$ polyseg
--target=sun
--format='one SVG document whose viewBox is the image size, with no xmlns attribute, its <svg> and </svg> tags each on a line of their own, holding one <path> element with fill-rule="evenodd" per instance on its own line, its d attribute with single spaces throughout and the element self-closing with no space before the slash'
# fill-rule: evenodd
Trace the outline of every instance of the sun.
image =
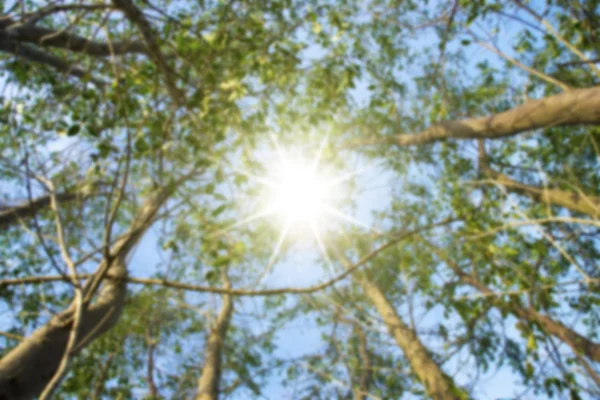
<svg viewBox="0 0 600 400">
<path fill-rule="evenodd" d="M 262 218 L 269 218 L 280 227 L 280 233 L 267 266 L 258 279 L 257 284 L 268 274 L 280 254 L 284 243 L 290 236 L 291 232 L 299 227 L 308 228 L 300 230 L 310 234 L 314 239 L 327 263 L 331 265 L 322 235 L 333 228 L 341 226 L 334 221 L 340 221 L 369 230 L 373 228 L 342 212 L 339 206 L 339 198 L 345 191 L 339 186 L 372 167 L 362 168 L 346 174 L 328 174 L 329 168 L 320 161 L 326 144 L 326 138 L 323 139 L 315 156 L 307 159 L 299 156 L 300 152 L 298 148 L 284 150 L 273 136 L 275 152 L 274 162 L 266 165 L 267 175 L 258 176 L 249 171 L 236 169 L 235 171 L 246 176 L 263 186 L 263 204 L 257 212 L 217 233 L 219 235 Z M 301 238 L 295 234 L 295 239 Z"/>
<path fill-rule="evenodd" d="M 270 191 L 271 203 L 271 207 L 286 221 L 293 223 L 309 222 L 315 219 L 324 212 L 329 195 L 328 190 L 327 183 L 323 176 L 319 175 L 316 170 L 311 164 L 304 160 L 286 160 L 277 173 L 273 180 L 273 184 Z"/>
</svg>

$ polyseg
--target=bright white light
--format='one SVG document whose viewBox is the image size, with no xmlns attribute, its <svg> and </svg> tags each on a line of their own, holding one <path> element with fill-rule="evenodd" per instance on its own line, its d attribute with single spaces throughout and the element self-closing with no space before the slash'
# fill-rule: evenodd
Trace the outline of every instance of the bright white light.
<svg viewBox="0 0 600 400">
<path fill-rule="evenodd" d="M 371 230 L 372 228 L 341 211 L 338 206 L 340 195 L 345 192 L 341 185 L 356 176 L 364 172 L 367 168 L 340 175 L 335 174 L 331 175 L 331 169 L 321 163 L 321 157 L 326 144 L 326 136 L 322 141 L 315 156 L 308 160 L 294 157 L 289 152 L 281 148 L 275 137 L 272 137 L 275 150 L 276 162 L 268 167 L 269 173 L 265 176 L 258 176 L 249 171 L 235 170 L 262 185 L 265 189 L 262 206 L 257 212 L 217 233 L 221 235 L 231 230 L 256 220 L 277 215 L 281 228 L 279 238 L 274 246 L 273 252 L 265 269 L 258 279 L 259 283 L 267 275 L 278 258 L 286 240 L 290 237 L 301 239 L 305 233 L 314 238 L 327 263 L 331 264 L 322 235 L 327 233 L 335 225 L 333 219 L 338 220 Z M 326 175 L 323 171 L 330 171 Z"/>
<path fill-rule="evenodd" d="M 281 171 L 278 175 L 273 186 L 273 201 L 272 206 L 285 220 L 293 223 L 304 222 L 308 223 L 319 215 L 323 210 L 327 197 L 325 181 L 319 176 L 309 163 L 298 161 L 296 162 L 286 162 Z"/>
</svg>

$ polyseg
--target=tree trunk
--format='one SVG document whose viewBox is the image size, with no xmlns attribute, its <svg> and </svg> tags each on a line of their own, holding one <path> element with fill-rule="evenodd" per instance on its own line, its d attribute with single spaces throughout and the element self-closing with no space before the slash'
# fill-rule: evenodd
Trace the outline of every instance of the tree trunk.
<svg viewBox="0 0 600 400">
<path fill-rule="evenodd" d="M 51 318 L 47 324 L 38 329 L 9 352 L 0 361 L 0 400 L 28 400 L 38 396 L 53 377 L 63 357 L 73 323 L 74 305 L 71 305 L 63 312 Z M 111 248 L 112 261 L 106 270 L 106 259 L 100 264 L 98 271 L 107 270 L 107 275 L 103 281 L 103 285 L 95 302 L 83 309 L 77 335 L 78 341 L 74 347 L 74 352 L 79 351 L 114 326 L 118 320 L 125 303 L 126 291 L 126 260 L 131 251 L 151 225 L 159 209 L 166 201 L 181 181 L 160 190 L 143 205 L 127 233 Z"/>
<path fill-rule="evenodd" d="M 201 375 L 198 381 L 198 392 L 195 400 L 217 400 L 219 396 L 219 387 L 221 379 L 221 369 L 224 343 L 233 310 L 233 299 L 231 295 L 224 295 L 222 299 L 223 303 L 214 325 L 211 329 L 206 344 L 206 354 L 204 364 Z M 227 290 L 232 287 L 226 275 L 223 271 L 224 286 Z"/>
<path fill-rule="evenodd" d="M 451 378 L 444 373 L 440 367 L 433 359 L 428 350 L 419 339 L 415 332 L 404 323 L 392 305 L 376 285 L 364 277 L 355 277 L 356 281 L 373 304 L 383 319 L 390 333 L 395 340 L 409 362 L 412 370 L 424 387 L 426 393 L 434 400 L 456 400 L 468 398 L 466 394 L 454 384 Z"/>
<path fill-rule="evenodd" d="M 358 387 L 353 390 L 353 400 L 367 400 L 369 391 L 371 384 L 372 368 L 369 351 L 367 343 L 366 333 L 364 331 L 356 322 L 353 326 L 353 330 L 358 339 L 358 354 L 360 361 L 360 363 L 355 374 L 358 378 Z"/>
</svg>

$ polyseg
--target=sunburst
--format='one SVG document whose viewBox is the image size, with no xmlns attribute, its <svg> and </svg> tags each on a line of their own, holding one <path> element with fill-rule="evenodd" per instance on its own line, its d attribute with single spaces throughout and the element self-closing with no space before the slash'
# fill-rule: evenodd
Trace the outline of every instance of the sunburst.
<svg viewBox="0 0 600 400">
<path fill-rule="evenodd" d="M 282 248 L 291 231 L 296 227 L 301 226 L 308 228 L 317 244 L 320 251 L 328 265 L 332 266 L 320 229 L 325 221 L 330 225 L 332 217 L 339 221 L 343 221 L 364 229 L 375 231 L 370 226 L 346 214 L 339 209 L 334 193 L 340 193 L 339 186 L 371 168 L 368 167 L 331 177 L 326 175 L 322 171 L 326 169 L 321 160 L 324 149 L 327 143 L 327 136 L 322 140 L 316 153 L 312 159 L 297 157 L 289 150 L 285 150 L 280 146 L 275 137 L 272 138 L 277 160 L 273 165 L 268 166 L 269 172 L 268 176 L 260 176 L 241 170 L 235 170 L 265 187 L 264 193 L 267 200 L 265 206 L 255 213 L 219 232 L 221 234 L 262 218 L 272 218 L 282 228 L 267 265 L 257 282 L 258 284 L 268 274 L 278 259 Z"/>
</svg>

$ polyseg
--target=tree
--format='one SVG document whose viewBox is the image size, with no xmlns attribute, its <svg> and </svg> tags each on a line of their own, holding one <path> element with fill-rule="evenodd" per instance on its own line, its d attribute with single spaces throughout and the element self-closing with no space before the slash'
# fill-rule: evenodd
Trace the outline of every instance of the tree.
<svg viewBox="0 0 600 400">
<path fill-rule="evenodd" d="M 261 1 L 114 0 L 110 2 L 4 2 L 0 28 L 0 54 L 4 65 L 0 170 L 5 183 L 0 215 L 3 265 L 0 269 L 0 300 L 4 308 L 0 368 L 0 399 L 52 398 L 245 398 L 291 391 L 292 398 L 481 398 L 496 370 L 519 381 L 510 392 L 545 397 L 596 398 L 600 393 L 598 318 L 600 179 L 599 5 L 594 0 L 540 2 L 451 0 L 434 2 L 273 0 Z M 264 208 L 265 180 L 280 168 L 265 160 L 281 156 L 283 147 L 302 154 L 306 147 L 318 148 L 318 167 L 344 186 L 325 218 L 302 214 L 280 225 Z M 294 254 L 315 251 L 318 261 L 304 262 L 318 279 L 308 286 L 271 283 L 291 267 Z M 370 217 L 355 211 L 370 206 L 360 189 L 381 176 L 389 183 Z M 298 324 L 320 335 L 316 346 L 301 345 Z M 378 165 L 377 172 L 351 172 L 355 157 L 364 166 Z"/>
</svg>

